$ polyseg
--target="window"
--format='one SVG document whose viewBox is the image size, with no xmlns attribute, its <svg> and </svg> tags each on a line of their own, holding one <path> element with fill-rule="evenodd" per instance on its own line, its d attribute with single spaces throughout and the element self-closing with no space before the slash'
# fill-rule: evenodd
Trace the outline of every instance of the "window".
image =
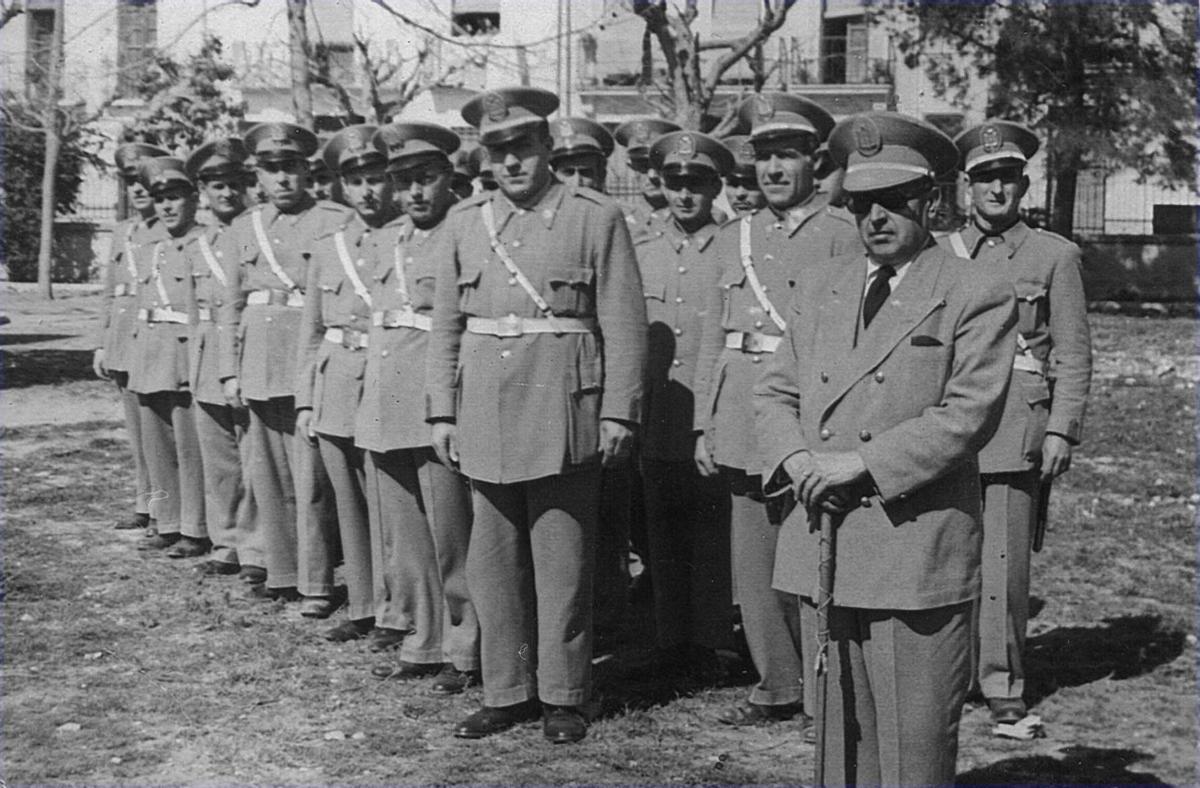
<svg viewBox="0 0 1200 788">
<path fill-rule="evenodd" d="M 141 75 L 154 60 L 157 44 L 157 11 L 156 0 L 117 0 L 118 41 L 117 58 L 118 73 L 117 94 L 123 97 L 131 97 L 136 95 Z"/>
<path fill-rule="evenodd" d="M 25 79 L 27 95 L 33 96 L 41 93 L 49 74 L 50 56 L 55 16 L 54 9 L 41 9 L 30 7 L 27 12 Z"/>
<path fill-rule="evenodd" d="M 471 36 L 496 33 L 500 30 L 500 0 L 453 0 L 451 13 L 452 23 L 452 35 L 460 35 Z"/>
<path fill-rule="evenodd" d="M 868 54 L 868 26 L 864 16 L 829 18 L 823 19 L 821 44 L 822 60 L 821 82 L 825 84 L 859 84 L 871 81 L 871 64 Z"/>
</svg>

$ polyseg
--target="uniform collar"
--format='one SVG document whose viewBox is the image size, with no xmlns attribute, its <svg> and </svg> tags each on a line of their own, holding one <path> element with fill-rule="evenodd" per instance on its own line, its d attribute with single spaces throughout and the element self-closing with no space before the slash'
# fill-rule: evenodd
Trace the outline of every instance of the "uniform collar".
<svg viewBox="0 0 1200 788">
<path fill-rule="evenodd" d="M 492 193 L 493 208 L 496 220 L 496 230 L 499 234 L 513 215 L 523 215 L 529 213 L 538 213 L 547 229 L 551 229 L 560 209 L 561 204 L 567 193 L 567 187 L 553 178 L 537 201 L 529 208 L 518 207 L 499 189 Z"/>
<path fill-rule="evenodd" d="M 679 253 L 688 243 L 694 243 L 697 252 L 703 252 L 713 239 L 718 226 L 712 220 L 691 234 L 685 232 L 678 224 L 672 215 L 670 220 L 664 223 L 664 236 L 671 245 L 675 252 Z"/>
<path fill-rule="evenodd" d="M 982 245 L 990 238 L 995 240 L 996 244 L 1004 245 L 1009 253 L 1010 258 L 1030 234 L 1030 228 L 1019 218 L 1015 223 L 1000 232 L 985 233 L 974 221 L 970 221 L 961 233 L 968 250 L 972 258 L 976 257 Z"/>
<path fill-rule="evenodd" d="M 828 196 L 815 190 L 803 201 L 781 213 L 772 207 L 767 206 L 768 213 L 774 218 L 773 227 L 785 230 L 788 236 L 792 236 L 813 217 L 819 213 L 826 205 L 828 201 Z"/>
</svg>

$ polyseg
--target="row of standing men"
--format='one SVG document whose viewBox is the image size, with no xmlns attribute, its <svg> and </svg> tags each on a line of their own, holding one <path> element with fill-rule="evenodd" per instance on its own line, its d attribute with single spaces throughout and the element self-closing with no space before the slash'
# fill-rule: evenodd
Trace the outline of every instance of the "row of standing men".
<svg viewBox="0 0 1200 788">
<path fill-rule="evenodd" d="M 1063 472 L 1079 439 L 1090 364 L 1076 246 L 1025 226 L 1017 212 L 1037 137 L 1013 123 L 988 122 L 951 140 L 920 121 L 886 112 L 857 116 L 838 125 L 818 104 L 787 94 L 755 96 L 740 109 L 749 137 L 723 143 L 650 118 L 617 129 L 631 164 L 661 185 L 641 211 L 623 210 L 601 193 L 613 139 L 602 126 L 582 119 L 545 120 L 558 106 L 552 93 L 524 88 L 485 92 L 464 106 L 463 118 L 478 129 L 497 188 L 457 200 L 452 191 L 458 137 L 445 128 L 416 122 L 343 129 L 321 151 L 353 210 L 308 196 L 305 187 L 317 138 L 291 124 L 261 124 L 238 139 L 211 141 L 180 162 L 147 145 L 125 145 L 117 157 L 141 216 L 118 228 L 106 288 L 110 300 L 96 366 L 120 385 L 139 452 L 139 502 L 158 522 L 146 545 L 182 557 L 212 552 L 204 571 L 243 574 L 257 595 L 300 599 L 302 614 L 324 618 L 336 608 L 332 567 L 342 560 L 350 613 L 330 639 L 371 636 L 372 648 L 400 650 L 381 675 L 434 677 L 434 691 L 455 694 L 482 677 L 485 706 L 457 727 L 456 736 L 479 738 L 539 715 L 553 741 L 577 741 L 586 734 L 595 600 L 620 584 L 603 580 L 621 562 L 629 457 L 636 432 L 658 643 L 665 663 L 704 664 L 732 643 L 731 603 L 736 601 L 758 681 L 746 702 L 721 716 L 729 725 L 767 724 L 811 711 L 812 583 L 802 570 L 815 556 L 795 509 L 827 507 L 845 519 L 834 601 L 854 610 L 938 611 L 956 637 L 977 609 L 979 682 L 998 719 L 1025 715 L 1020 703 L 1030 538 L 1041 480 Z M 893 339 L 927 349 L 887 387 L 889 345 L 865 373 L 888 398 L 916 389 L 948 413 L 972 400 L 950 432 L 956 448 L 905 459 L 921 468 L 828 476 L 817 493 L 799 477 L 820 479 L 829 469 L 795 465 L 844 437 L 828 425 L 862 380 L 850 378 L 817 420 L 792 398 L 797 415 L 761 436 L 780 387 L 781 361 L 827 328 L 815 314 L 843 304 L 833 289 L 798 317 L 796 305 L 833 271 L 862 266 L 868 270 L 845 300 L 859 322 L 844 353 L 853 358 L 875 314 L 921 318 Z M 911 676 L 968 675 L 957 662 L 912 667 L 922 648 L 914 644 L 902 657 L 907 671 L 871 688 L 871 747 L 864 740 L 865 708 L 843 709 L 843 780 L 910 781 L 953 774 L 959 682 L 942 682 L 930 699 L 904 695 Z M 916 316 L 899 285 L 933 249 L 923 215 L 934 178 L 957 165 L 969 173 L 973 222 L 943 240 L 979 280 L 968 286 L 949 273 L 931 284 L 934 308 Z M 946 487 L 966 466 L 975 519 L 922 530 L 921 489 Z M 976 346 L 960 352 L 958 334 L 916 333 L 994 279 L 1006 295 L 955 318 L 991 330 Z M 832 206 L 813 178 L 823 147 L 845 173 L 849 210 Z M 252 160 L 268 203 L 243 212 L 246 162 Z M 800 438 L 776 463 L 778 441 L 808 419 L 817 425 L 815 446 Z M 857 457 L 892 442 L 866 426 L 852 431 Z M 856 535 L 852 524 L 873 506 L 888 528 Z M 217 222 L 194 225 L 197 183 Z M 738 218 L 713 216 L 723 181 Z M 856 697 L 871 681 L 836 673 Z M 889 243 L 914 258 L 881 265 Z M 851 421 L 875 418 L 870 399 L 852 410 Z M 862 670 L 876 683 L 888 670 L 868 659 Z M 916 224 L 906 236 L 874 214 Z M 916 447 L 937 439 L 918 432 L 906 437 Z M 829 386 L 829 370 L 801 369 Z"/>
</svg>

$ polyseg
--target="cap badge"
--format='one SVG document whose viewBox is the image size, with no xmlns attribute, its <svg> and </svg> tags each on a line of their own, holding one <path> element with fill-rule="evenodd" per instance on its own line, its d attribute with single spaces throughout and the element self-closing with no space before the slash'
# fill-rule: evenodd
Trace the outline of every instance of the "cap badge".
<svg viewBox="0 0 1200 788">
<path fill-rule="evenodd" d="M 987 125 L 981 131 L 981 140 L 985 152 L 990 154 L 1000 149 L 1002 143 L 1000 134 L 998 130 L 995 126 Z"/>
<path fill-rule="evenodd" d="M 354 128 L 346 130 L 345 135 L 347 152 L 356 152 L 366 147 L 366 141 L 360 129 Z"/>
<path fill-rule="evenodd" d="M 760 122 L 766 122 L 772 119 L 775 114 L 775 109 L 774 105 L 770 99 L 762 94 L 757 94 L 755 98 L 755 110 L 756 116 Z"/>
<path fill-rule="evenodd" d="M 281 126 L 276 126 L 271 128 L 271 132 L 267 138 L 267 141 L 278 147 L 287 146 L 290 141 L 288 132 L 286 128 Z"/>
<path fill-rule="evenodd" d="M 227 139 L 220 139 L 213 144 L 212 151 L 212 156 L 220 156 L 226 158 L 233 158 L 232 143 Z"/>
<path fill-rule="evenodd" d="M 507 104 L 504 99 L 500 94 L 493 92 L 489 92 L 484 95 L 482 101 L 482 106 L 484 114 L 488 120 L 494 123 L 504 120 L 509 115 Z"/>
<path fill-rule="evenodd" d="M 857 151 L 861 156 L 870 157 L 876 155 L 881 151 L 883 146 L 881 134 L 875 123 L 869 118 L 861 118 L 855 122 L 853 132 Z"/>
<path fill-rule="evenodd" d="M 679 158 L 687 160 L 693 159 L 696 155 L 695 140 L 690 134 L 684 134 L 679 137 L 676 148 L 676 154 Z"/>
<path fill-rule="evenodd" d="M 644 122 L 638 122 L 633 129 L 633 141 L 644 144 L 649 142 L 651 134 L 648 124 Z"/>
</svg>

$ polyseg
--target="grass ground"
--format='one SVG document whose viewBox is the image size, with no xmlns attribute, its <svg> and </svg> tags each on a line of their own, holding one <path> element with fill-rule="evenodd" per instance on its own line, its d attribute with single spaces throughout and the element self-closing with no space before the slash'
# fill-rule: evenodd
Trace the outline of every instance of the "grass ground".
<svg viewBox="0 0 1200 788">
<path fill-rule="evenodd" d="M 735 732 L 714 723 L 716 714 L 745 695 L 744 686 L 701 688 L 661 682 L 636 671 L 645 653 L 644 611 L 635 611 L 634 637 L 596 672 L 603 714 L 581 746 L 553 747 L 531 725 L 475 744 L 449 737 L 452 724 L 479 704 L 478 689 L 450 702 L 431 697 L 422 685 L 379 682 L 367 674 L 376 659 L 361 644 L 329 645 L 319 637 L 325 627 L 300 619 L 292 605 L 248 601 L 236 579 L 200 577 L 190 566 L 134 550 L 136 535 L 110 530 L 111 521 L 130 502 L 129 457 L 112 391 L 86 371 L 88 342 L 75 340 L 87 327 L 48 331 L 32 321 L 53 319 L 55 309 L 88 311 L 90 299 L 5 310 L 14 320 L 0 332 L 4 361 L 3 485 L 4 493 L 3 729 L 5 778 L 8 783 L 450 783 L 463 782 L 776 783 L 809 779 L 812 753 L 794 724 Z M 1196 780 L 1195 664 L 1195 343 L 1193 322 L 1095 317 L 1097 367 L 1085 447 L 1051 502 L 1052 530 L 1034 564 L 1035 610 L 1030 639 L 1030 698 L 1047 725 L 1047 737 L 1031 743 L 993 739 L 985 710 L 968 706 L 962 723 L 960 782 L 1179 784 Z"/>
</svg>

